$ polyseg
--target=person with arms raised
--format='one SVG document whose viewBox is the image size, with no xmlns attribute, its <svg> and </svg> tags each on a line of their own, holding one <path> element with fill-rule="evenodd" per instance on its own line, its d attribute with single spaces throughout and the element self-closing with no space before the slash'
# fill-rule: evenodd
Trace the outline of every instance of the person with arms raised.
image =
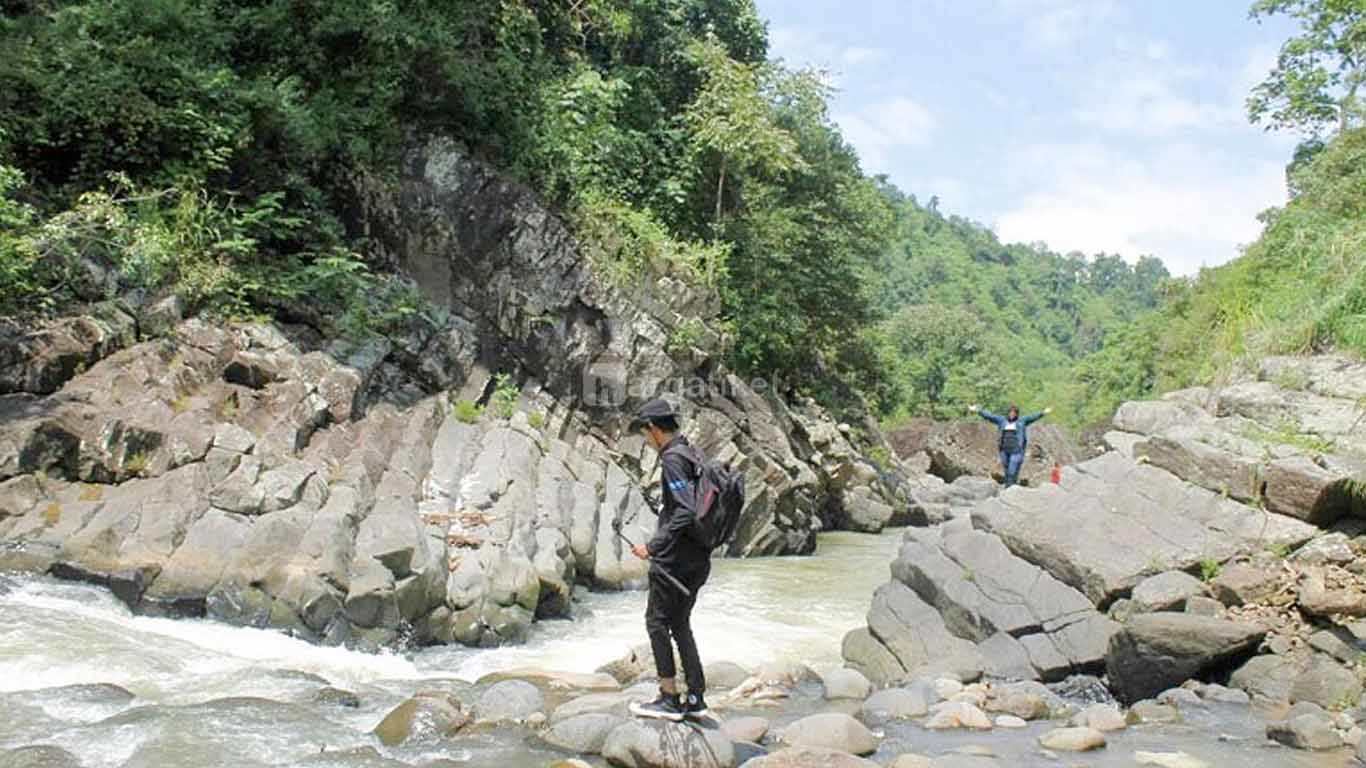
<svg viewBox="0 0 1366 768">
<path fill-rule="evenodd" d="M 1004 476 L 1003 485 L 1009 488 L 1017 483 L 1028 445 L 1028 427 L 1053 411 L 1051 407 L 1046 408 L 1041 412 L 1022 417 L 1017 405 L 1011 404 L 1006 415 L 1002 416 L 975 405 L 970 406 L 969 410 L 996 425 L 1000 433 L 998 447 Z"/>
</svg>

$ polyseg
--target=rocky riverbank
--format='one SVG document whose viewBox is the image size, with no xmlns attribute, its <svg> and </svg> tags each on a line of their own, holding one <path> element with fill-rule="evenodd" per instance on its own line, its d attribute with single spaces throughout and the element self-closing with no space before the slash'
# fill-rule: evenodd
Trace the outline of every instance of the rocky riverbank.
<svg viewBox="0 0 1366 768">
<path fill-rule="evenodd" d="M 222 324 L 182 316 L 175 296 L 153 299 L 134 292 L 38 328 L 0 328 L 0 568 L 105 584 L 135 609 L 161 615 L 207 616 L 240 625 L 281 629 L 320 642 L 366 648 L 440 642 L 484 646 L 521 642 L 533 620 L 569 616 L 575 587 L 611 590 L 638 587 L 645 571 L 613 535 L 617 522 L 638 542 L 653 525 L 646 497 L 657 464 L 638 436 L 624 434 L 625 415 L 644 398 L 680 383 L 688 435 L 708 453 L 744 469 L 749 496 L 732 555 L 808 554 L 822 529 L 881 530 L 908 502 L 900 475 L 865 458 L 881 439 L 874 424 L 839 424 L 809 400 L 788 400 L 772 388 L 761 391 L 727 372 L 719 360 L 720 338 L 705 329 L 717 311 L 714 297 L 662 274 L 655 288 L 631 294 L 599 280 L 564 225 L 531 194 L 439 138 L 413 145 L 397 182 L 361 182 L 367 222 L 385 259 L 410 276 L 433 304 L 401 333 L 358 341 L 325 338 L 306 322 L 317 312 L 300 306 L 298 325 Z"/>
<path fill-rule="evenodd" d="M 949 674 L 959 680 L 1064 680 L 1076 675 L 1102 675 L 1108 690 L 1138 713 L 1198 695 L 1175 692 L 1180 687 L 1249 702 L 1268 722 L 1264 737 L 1301 749 L 1343 753 L 1359 744 L 1366 635 L 1366 537 L 1366 498 L 1361 485 L 1366 447 L 1358 427 L 1366 415 L 1366 365 L 1339 358 L 1266 360 L 1252 375 L 1221 388 L 1176 392 L 1160 401 L 1128 403 L 1119 409 L 1106 440 L 1112 451 L 1066 469 L 1059 484 L 1017 489 L 933 515 L 918 515 L 892 568 L 892 579 L 874 594 L 866 626 L 844 638 L 845 661 L 879 685 L 895 686 L 924 675 Z"/>
</svg>

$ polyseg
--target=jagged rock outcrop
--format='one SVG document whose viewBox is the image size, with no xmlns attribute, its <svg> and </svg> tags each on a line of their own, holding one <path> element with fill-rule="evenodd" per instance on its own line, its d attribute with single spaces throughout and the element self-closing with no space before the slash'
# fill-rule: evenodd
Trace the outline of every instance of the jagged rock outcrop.
<svg viewBox="0 0 1366 768">
<path fill-rule="evenodd" d="M 1200 388 L 1172 393 L 1158 401 L 1125 403 L 1115 415 L 1114 428 L 1139 437 L 1131 444 L 1134 456 L 1202 487 L 1246 503 L 1263 503 L 1271 511 L 1327 526 L 1346 516 L 1366 517 L 1366 497 L 1354 483 L 1366 476 L 1366 413 L 1360 381 L 1366 380 L 1366 365 L 1340 357 L 1322 356 L 1306 358 L 1269 358 L 1260 365 L 1254 378 L 1215 389 Z"/>
<path fill-rule="evenodd" d="M 495 368 L 522 370 L 551 399 L 583 415 L 581 427 L 614 443 L 624 425 L 622 414 L 665 389 L 679 395 L 689 436 L 709 453 L 746 469 L 750 496 L 735 553 L 751 555 L 805 553 L 814 547 L 814 533 L 824 522 L 874 532 L 892 520 L 905 502 L 871 463 L 863 459 L 829 417 L 809 402 L 792 409 L 766 382 L 747 382 L 725 372 L 715 359 L 722 340 L 708 325 L 720 312 L 716 295 L 691 288 L 668 273 L 632 293 L 600 280 L 565 225 L 524 188 L 463 153 L 452 141 L 436 138 L 418 144 L 406 155 L 398 185 L 365 185 L 366 220 L 388 260 L 414 278 L 427 296 L 479 339 L 492 339 L 471 375 L 477 382 Z M 629 435 L 619 449 L 647 471 L 655 463 Z"/>
<path fill-rule="evenodd" d="M 1225 679 L 1270 713 L 1305 704 L 1339 709 L 1356 705 L 1362 687 L 1351 666 L 1366 645 L 1366 577 L 1360 556 L 1366 546 L 1361 490 L 1362 437 L 1352 427 L 1365 418 L 1366 366 L 1338 358 L 1273 359 L 1263 364 L 1257 380 L 1175 393 L 1159 401 L 1123 405 L 1104 439 L 1112 452 L 1065 468 L 1059 483 L 987 493 L 975 501 L 935 476 L 910 482 L 912 524 L 892 571 L 893 579 L 874 595 L 867 627 L 849 633 L 843 644 L 846 663 L 882 685 L 936 672 L 1045 681 L 1104 666 L 1115 694 L 1127 703 L 1154 696 L 1194 678 Z"/>
<path fill-rule="evenodd" d="M 341 348 L 307 353 L 268 328 L 251 326 L 229 332 L 190 320 L 168 339 L 143 343 L 109 357 L 47 399 L 8 396 L 32 427 L 16 433 L 4 474 L 1 565 L 109 583 L 132 605 L 151 612 L 210 616 L 250 626 L 275 626 L 328 642 L 391 643 L 405 630 L 425 642 L 498 643 L 520 639 L 533 617 L 567 613 L 569 589 L 578 581 L 619 589 L 643 577 L 643 564 L 623 553 L 610 529 L 610 520 L 632 519 L 631 536 L 643 537 L 645 500 L 634 480 L 592 439 L 575 446 L 530 427 L 524 413 L 506 422 L 461 423 L 445 395 L 427 396 L 402 406 L 368 394 L 366 382 L 385 375 L 388 358 L 363 351 L 346 358 Z"/>
<path fill-rule="evenodd" d="M 915 638 L 938 637 L 937 645 L 962 658 L 979 660 L 979 671 L 998 678 L 1060 680 L 1074 673 L 1097 669 L 1103 664 L 1109 639 L 1118 626 L 1103 614 L 1081 593 L 1037 567 L 1011 554 L 998 537 L 959 525 L 908 531 L 907 540 L 892 568 L 893 581 L 874 600 L 867 630 L 856 630 L 845 643 L 845 659 L 884 685 L 933 664 L 935 657 Z M 898 612 L 911 620 L 892 621 L 898 604 L 911 608 Z M 930 619 L 922 606 L 930 607 L 935 615 Z"/>
<path fill-rule="evenodd" d="M 206 615 L 243 625 L 281 628 L 315 640 L 369 647 L 404 642 L 492 645 L 521 640 L 533 619 L 569 615 L 574 585 L 620 590 L 642 583 L 645 565 L 625 551 L 611 524 L 622 521 L 631 540 L 644 541 L 653 523 L 643 488 L 652 487 L 658 460 L 637 436 L 621 434 L 629 408 L 673 384 L 703 386 L 680 390 L 686 430 L 696 445 L 746 471 L 749 497 L 732 555 L 809 553 L 823 525 L 874 531 L 903 517 L 908 503 L 899 474 L 880 470 L 854 447 L 849 433 L 809 400 L 795 403 L 727 373 L 714 359 L 720 339 L 704 329 L 716 299 L 665 275 L 654 289 L 631 296 L 598 280 L 568 231 L 531 193 L 438 139 L 413 150 L 396 185 L 367 184 L 365 224 L 388 255 L 438 305 L 435 313 L 414 316 L 403 330 L 363 342 L 324 339 L 312 328 L 249 324 L 221 327 L 194 318 L 176 325 L 180 307 L 165 302 L 101 306 L 95 313 L 32 330 L 4 329 L 0 346 L 0 567 L 105 583 L 137 610 L 173 615 Z M 672 331 L 699 318 L 704 328 L 680 348 Z M 498 387 L 498 405 L 482 415 Z"/>
</svg>

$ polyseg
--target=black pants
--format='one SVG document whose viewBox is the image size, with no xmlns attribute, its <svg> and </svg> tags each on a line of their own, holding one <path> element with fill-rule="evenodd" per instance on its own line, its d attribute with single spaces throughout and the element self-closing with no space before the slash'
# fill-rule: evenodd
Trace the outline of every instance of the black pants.
<svg viewBox="0 0 1366 768">
<path fill-rule="evenodd" d="M 710 562 L 695 570 L 673 570 L 669 572 L 690 590 L 691 595 L 685 595 L 667 579 L 657 572 L 659 566 L 651 566 L 646 614 L 646 627 L 655 661 L 657 674 L 661 680 L 674 678 L 677 672 L 671 639 L 676 644 L 683 667 L 688 690 L 701 695 L 706 689 L 704 672 L 690 623 L 691 615 L 699 591 L 709 576 Z"/>
</svg>

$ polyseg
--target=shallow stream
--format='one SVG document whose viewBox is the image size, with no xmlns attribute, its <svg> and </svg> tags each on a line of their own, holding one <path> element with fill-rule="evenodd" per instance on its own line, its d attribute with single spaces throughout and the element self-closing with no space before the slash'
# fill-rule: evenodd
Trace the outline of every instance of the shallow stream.
<svg viewBox="0 0 1366 768">
<path fill-rule="evenodd" d="M 44 579 L 0 577 L 0 750 L 35 744 L 54 744 L 78 756 L 86 768 L 262 768 L 269 766 L 340 768 L 397 768 L 401 766 L 497 766 L 501 768 L 542 768 L 558 758 L 517 729 L 486 731 L 433 746 L 386 751 L 368 733 L 389 710 L 420 689 L 464 690 L 483 674 L 524 666 L 587 673 L 643 642 L 643 593 L 588 594 L 578 606 L 578 620 L 538 624 L 527 646 L 481 651 L 459 648 L 428 649 L 411 655 L 372 655 L 315 646 L 272 632 L 206 622 L 135 617 L 105 589 Z M 705 660 L 728 660 L 752 668 L 770 660 L 791 659 L 819 668 L 838 664 L 843 633 L 862 624 L 872 591 L 887 579 L 900 535 L 823 534 L 815 557 L 720 562 L 701 596 L 694 622 Z M 962 747 L 983 746 L 998 754 L 1000 766 L 1133 766 L 1133 750 L 1184 751 L 1219 767 L 1308 766 L 1331 768 L 1353 764 L 1346 754 L 1313 755 L 1267 746 L 1262 724 L 1237 708 L 1189 712 L 1186 725 L 1133 729 L 1113 737 L 1107 751 L 1058 760 L 1041 752 L 1035 740 L 1043 725 L 1014 733 L 930 733 L 913 724 L 888 728 L 877 760 L 885 764 L 904 751 L 939 756 Z M 774 725 L 826 707 L 816 686 L 806 686 Z M 318 700 L 318 690 L 329 686 L 357 694 L 361 706 L 350 708 Z"/>
</svg>

